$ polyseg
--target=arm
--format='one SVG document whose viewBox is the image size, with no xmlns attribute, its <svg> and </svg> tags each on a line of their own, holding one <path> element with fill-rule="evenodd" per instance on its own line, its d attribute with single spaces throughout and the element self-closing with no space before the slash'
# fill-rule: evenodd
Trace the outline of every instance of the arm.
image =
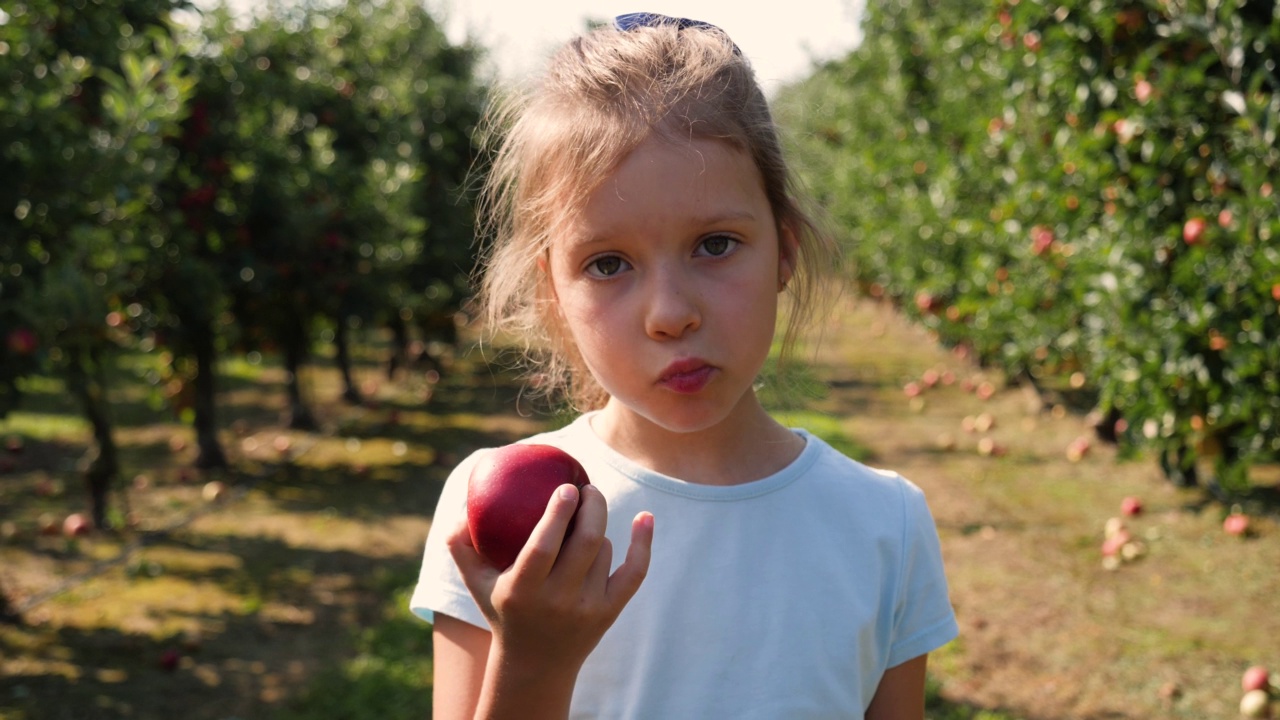
<svg viewBox="0 0 1280 720">
<path fill-rule="evenodd" d="M 647 571 L 652 537 L 652 516 L 643 512 L 633 520 L 630 546 L 625 560 L 611 576 L 612 548 L 604 534 L 607 512 L 604 497 L 591 485 L 581 491 L 566 485 L 550 500 L 545 514 L 512 567 L 500 573 L 478 555 L 463 521 L 446 542 L 464 581 L 492 629 L 492 633 L 444 615 L 436 629 L 435 718 L 565 718 L 580 666 L 641 584 Z M 566 538 L 565 529 L 577 510 L 574 532 Z"/>
<path fill-rule="evenodd" d="M 865 720 L 924 720 L 924 703 L 927 657 L 926 653 L 887 670 L 881 680 L 865 715 Z"/>
<path fill-rule="evenodd" d="M 433 643 L 433 719 L 474 718 L 492 638 L 489 631 L 453 617 L 436 613 L 434 618 Z"/>
</svg>

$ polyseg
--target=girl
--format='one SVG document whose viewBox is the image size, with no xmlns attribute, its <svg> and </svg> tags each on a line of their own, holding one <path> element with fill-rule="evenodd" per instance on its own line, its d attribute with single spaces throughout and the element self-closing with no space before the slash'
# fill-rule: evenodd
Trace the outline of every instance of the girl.
<svg viewBox="0 0 1280 720">
<path fill-rule="evenodd" d="M 464 525 L 466 485 L 476 455 L 460 463 L 447 482 L 434 518 L 411 608 L 434 625 L 434 710 L 436 718 L 636 718 L 652 720 L 771 718 L 922 718 L 927 653 L 957 636 L 935 528 L 921 491 L 900 476 L 860 466 L 806 431 L 781 427 L 763 408 L 753 388 L 773 343 L 780 293 L 791 295 L 788 344 L 814 297 L 818 270 L 832 267 L 831 242 L 806 218 L 795 198 L 769 110 L 748 63 L 722 31 L 705 23 L 640 13 L 574 39 L 554 55 L 542 83 L 501 117 L 502 137 L 485 195 L 496 240 L 484 258 L 480 295 L 490 331 L 527 338 L 543 388 L 566 390 L 585 413 L 565 428 L 529 439 L 565 449 L 583 464 L 593 485 L 561 487 L 514 566 L 501 573 L 482 561 Z"/>
</svg>

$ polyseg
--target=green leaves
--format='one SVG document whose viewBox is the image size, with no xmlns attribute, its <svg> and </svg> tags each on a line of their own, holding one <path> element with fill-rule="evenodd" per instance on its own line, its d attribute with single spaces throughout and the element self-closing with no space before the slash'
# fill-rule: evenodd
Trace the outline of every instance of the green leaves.
<svg viewBox="0 0 1280 720">
<path fill-rule="evenodd" d="M 979 358 L 1052 389 L 1077 372 L 1101 409 L 1119 408 L 1129 420 L 1128 441 L 1191 458 L 1212 455 L 1223 469 L 1280 457 L 1280 403 L 1274 338 L 1280 335 L 1280 271 L 1275 243 L 1280 207 L 1271 177 L 1280 177 L 1275 129 L 1280 123 L 1280 89 L 1272 61 L 1280 34 L 1269 4 L 1226 2 L 1194 11 L 1179 4 L 1151 2 L 1118 8 L 1090 2 L 946 5 L 908 0 L 871 7 L 863 47 L 782 95 L 780 109 L 812 186 L 842 226 L 861 286 L 900 305 L 947 343 L 971 346 Z M 944 304 L 927 310 L 910 301 L 924 291 Z"/>
</svg>

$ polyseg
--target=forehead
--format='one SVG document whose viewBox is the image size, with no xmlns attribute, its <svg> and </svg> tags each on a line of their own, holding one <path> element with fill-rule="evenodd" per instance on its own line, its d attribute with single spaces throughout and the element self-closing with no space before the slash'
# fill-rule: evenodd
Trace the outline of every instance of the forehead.
<svg viewBox="0 0 1280 720">
<path fill-rule="evenodd" d="M 619 234 L 638 224 L 680 220 L 693 223 L 728 217 L 762 217 L 771 214 L 761 175 L 750 156 L 727 142 L 708 139 L 673 141 L 652 134 L 625 156 L 586 194 L 580 207 L 565 214 L 563 224 L 573 237 Z"/>
</svg>

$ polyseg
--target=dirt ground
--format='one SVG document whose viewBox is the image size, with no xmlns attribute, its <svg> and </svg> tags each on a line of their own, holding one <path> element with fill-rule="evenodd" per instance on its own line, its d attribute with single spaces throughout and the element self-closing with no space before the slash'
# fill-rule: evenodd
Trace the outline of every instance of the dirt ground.
<svg viewBox="0 0 1280 720">
<path fill-rule="evenodd" d="M 24 448 L 0 477 L 0 584 L 24 621 L 0 626 L 0 718 L 268 718 L 322 670 L 349 656 L 356 631 L 376 621 L 394 592 L 412 583 L 431 511 L 449 467 L 472 448 L 508 442 L 539 428 L 512 379 L 473 354 L 458 357 L 440 379 L 419 372 L 388 382 L 373 363 L 360 370 L 366 403 L 344 405 L 334 371 L 322 364 L 307 375 L 323 428 L 313 433 L 281 431 L 282 377 L 274 368 L 229 367 L 225 440 L 237 470 L 217 476 L 189 471 L 193 450 L 187 425 L 155 421 L 132 396 L 122 397 L 121 445 L 125 448 L 127 499 L 134 527 L 73 540 L 41 532 L 41 522 L 83 509 L 74 469 L 83 449 L 83 428 L 57 419 L 74 413 L 53 393 L 35 400 L 36 410 L 10 421 L 29 430 Z M 870 464 L 899 470 L 926 490 L 940 531 L 962 638 L 930 658 L 944 698 L 966 707 L 998 709 L 1034 720 L 1234 717 L 1242 669 L 1255 662 L 1280 667 L 1280 617 L 1269 611 L 1280 592 L 1275 517 L 1255 517 L 1250 537 L 1225 536 L 1220 525 L 1227 508 L 1167 484 L 1149 460 L 1119 461 L 1114 449 L 1093 440 L 1081 459 L 1069 460 L 1065 449 L 1079 437 L 1093 438 L 1084 417 L 1064 411 L 938 347 L 881 305 L 853 304 L 826 331 L 814 369 L 830 390 L 813 408 L 838 419 L 851 440 L 870 450 Z M 1142 498 L 1146 510 L 1126 522 L 1145 553 L 1108 571 L 1100 553 L 1105 525 L 1128 495 Z M 228 487 L 217 500 L 205 500 L 206 484 L 217 479 Z M 925 389 L 914 398 L 902 391 L 910 381 Z M 1259 483 L 1274 485 L 1273 469 L 1261 470 Z"/>
<path fill-rule="evenodd" d="M 1241 672 L 1251 664 L 1280 665 L 1280 624 L 1271 609 L 1280 590 L 1280 551 L 1274 514 L 1277 468 L 1258 468 L 1259 501 L 1240 508 L 1254 513 L 1251 533 L 1243 539 L 1224 534 L 1221 521 L 1229 509 L 1209 500 L 1200 491 L 1173 488 L 1150 459 L 1118 460 L 1115 448 L 1099 442 L 1085 417 L 1065 411 L 1025 388 L 1009 387 L 938 345 L 880 305 L 862 304 L 828 333 L 820 367 L 835 390 L 825 402 L 845 419 L 848 432 L 875 453 L 869 462 L 898 470 L 925 489 L 938 524 L 962 637 L 930 660 L 946 697 L 969 706 L 1006 709 L 1026 718 L 1062 720 L 1082 718 L 1228 718 L 1237 716 Z M 1124 497 L 1141 498 L 1144 512 L 1124 520 L 1145 553 L 1113 569 L 1105 569 L 1101 550 L 1107 519 L 1119 517 Z M 912 399 L 902 390 L 911 381 L 924 388 L 933 374 L 946 379 Z M 1089 445 L 1082 458 L 1071 458 L 1068 448 L 1083 437 Z M 990 382 L 996 393 L 982 400 L 982 383 Z"/>
</svg>

